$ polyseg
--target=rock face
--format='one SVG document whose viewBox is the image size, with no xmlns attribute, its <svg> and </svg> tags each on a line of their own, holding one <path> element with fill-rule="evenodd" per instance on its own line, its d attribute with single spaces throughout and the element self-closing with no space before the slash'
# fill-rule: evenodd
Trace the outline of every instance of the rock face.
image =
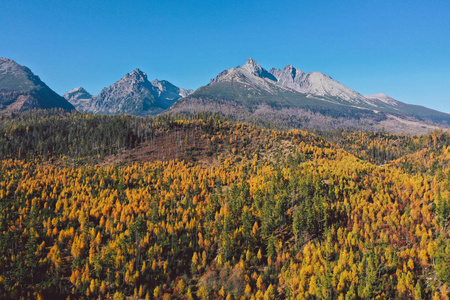
<svg viewBox="0 0 450 300">
<path fill-rule="evenodd" d="M 261 98 L 265 94 L 271 95 L 273 103 L 286 104 L 297 106 L 311 105 L 314 106 L 345 105 L 358 106 L 372 109 L 389 108 L 393 108 L 396 100 L 391 101 L 379 94 L 379 97 L 366 97 L 335 80 L 329 76 L 319 72 L 314 72 L 306 73 L 290 65 L 288 65 L 282 69 L 276 69 L 272 68 L 269 72 L 260 66 L 254 59 L 249 58 L 244 65 L 221 72 L 218 76 L 211 80 L 209 84 L 209 93 L 213 92 L 214 96 L 220 95 L 231 94 L 224 87 L 225 83 L 229 83 L 231 87 L 237 93 L 232 98 L 248 101 L 254 98 Z M 201 94 L 205 96 L 204 92 L 201 87 L 194 95 Z M 214 91 L 213 86 L 216 87 L 221 83 L 220 92 Z M 309 101 L 305 102 L 304 98 L 309 98 Z M 285 99 L 279 95 L 282 93 Z M 240 96 L 247 94 L 244 98 Z M 243 90 L 239 92 L 236 90 Z"/>
<path fill-rule="evenodd" d="M 0 113 L 7 113 L 15 111 L 24 111 L 32 109 L 40 109 L 61 108 L 70 111 L 74 109 L 73 105 L 57 94 L 52 90 L 37 76 L 33 74 L 31 70 L 18 64 L 14 61 L 10 59 L 0 58 Z"/>
<path fill-rule="evenodd" d="M 165 99 L 170 101 L 174 101 L 180 98 L 190 95 L 193 91 L 194 90 L 188 89 L 188 90 L 178 87 L 174 85 L 168 81 L 164 80 L 159 81 L 158 79 L 154 79 L 151 83 L 156 90 L 156 93 L 159 98 Z"/>
<path fill-rule="evenodd" d="M 271 68 L 270 73 L 274 75 L 279 84 L 290 88 L 301 93 L 330 98 L 338 99 L 357 104 L 368 103 L 367 99 L 362 95 L 331 78 L 331 77 L 320 72 L 311 72 L 307 74 L 291 65 L 288 65 L 280 70 Z"/>
<path fill-rule="evenodd" d="M 80 87 L 72 90 L 64 94 L 63 97 L 73 105 L 78 111 L 85 112 L 88 110 L 90 102 L 91 102 L 93 96 L 89 93 L 84 89 L 84 88 Z"/>
<path fill-rule="evenodd" d="M 272 94 L 274 94 L 276 90 L 282 87 L 276 84 L 276 78 L 266 70 L 259 65 L 256 61 L 251 58 L 246 61 L 244 65 L 221 72 L 220 74 L 210 81 L 208 85 L 212 85 L 223 82 L 232 82 L 238 84 L 242 84 L 247 85 L 251 89 L 260 89 Z"/>
<path fill-rule="evenodd" d="M 98 96 L 93 97 L 92 102 L 88 111 L 95 113 L 106 114 L 116 114 L 120 113 L 138 115 L 142 116 L 159 113 L 171 105 L 163 101 L 158 103 L 152 93 L 153 87 L 147 79 L 147 75 L 139 69 L 137 69 L 132 72 L 125 75 L 122 79 L 110 86 L 103 89 Z"/>
<path fill-rule="evenodd" d="M 177 100 L 185 95 L 189 95 L 192 91 L 179 88 L 169 82 L 164 80 L 160 81 L 156 79 L 151 82 L 147 79 L 147 74 L 136 68 L 134 71 L 127 74 L 121 79 L 112 85 L 103 89 L 98 96 L 92 96 L 83 89 L 79 88 L 66 93 L 65 97 L 71 101 L 76 108 L 84 112 L 103 114 L 129 114 L 141 116 L 155 115 L 167 109 Z"/>
</svg>

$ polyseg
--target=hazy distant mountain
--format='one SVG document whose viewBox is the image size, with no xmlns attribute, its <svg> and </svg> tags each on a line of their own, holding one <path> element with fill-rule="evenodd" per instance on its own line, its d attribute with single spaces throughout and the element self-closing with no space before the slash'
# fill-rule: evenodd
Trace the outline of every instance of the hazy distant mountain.
<svg viewBox="0 0 450 300">
<path fill-rule="evenodd" d="M 159 81 L 158 79 L 154 79 L 151 83 L 156 90 L 156 93 L 159 98 L 164 99 L 171 101 L 174 101 L 180 98 L 190 95 L 194 91 L 190 89 L 187 90 L 176 86 L 169 82 L 165 80 L 163 80 Z"/>
<path fill-rule="evenodd" d="M 262 122 L 284 128 L 310 127 L 323 129 L 344 128 L 362 128 L 370 130 L 386 130 L 402 133 L 423 133 L 443 126 L 447 127 L 450 123 L 450 115 L 420 106 L 406 104 L 383 94 L 364 96 L 333 79 L 329 76 L 318 72 L 305 73 L 289 64 L 281 70 L 273 69 L 269 72 L 263 68 L 254 60 L 249 58 L 244 65 L 224 71 L 210 81 L 208 85 L 201 87 L 189 96 L 181 99 L 171 107 L 169 113 L 218 112 L 240 121 Z"/>
<path fill-rule="evenodd" d="M 85 112 L 89 109 L 90 102 L 92 101 L 93 96 L 83 88 L 79 87 L 72 90 L 64 94 L 63 97 L 73 105 L 78 111 Z"/>
<path fill-rule="evenodd" d="M 147 74 L 138 69 L 127 74 L 117 82 L 110 86 L 105 88 L 96 96 L 91 95 L 81 88 L 75 89 L 65 94 L 65 98 L 69 100 L 79 111 L 102 114 L 129 114 L 141 116 L 154 115 L 163 111 L 172 105 L 177 100 L 182 97 L 189 95 L 192 91 L 177 87 L 169 82 L 164 80 L 160 81 L 156 79 L 151 82 L 148 81 Z"/>
<path fill-rule="evenodd" d="M 74 107 L 62 97 L 57 94 L 52 90 L 37 76 L 33 74 L 31 70 L 18 64 L 14 61 L 10 59 L 0 58 L 0 113 L 16 111 L 23 111 L 33 109 L 39 109 L 60 108 L 73 111 Z"/>
</svg>

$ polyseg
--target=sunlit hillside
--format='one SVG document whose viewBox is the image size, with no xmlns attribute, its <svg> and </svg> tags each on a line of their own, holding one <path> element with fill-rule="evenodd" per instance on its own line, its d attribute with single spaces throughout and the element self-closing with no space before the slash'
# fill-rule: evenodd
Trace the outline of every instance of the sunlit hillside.
<svg viewBox="0 0 450 300">
<path fill-rule="evenodd" d="M 419 137 L 389 134 L 341 131 L 316 133 L 298 130 L 286 131 L 271 130 L 252 124 L 234 123 L 215 115 L 198 115 L 189 120 L 173 117 L 143 118 L 128 116 L 106 116 L 66 113 L 62 111 L 34 111 L 15 116 L 2 116 L 0 120 L 0 298 L 89 299 L 443 299 L 450 297 L 450 135 L 441 131 Z"/>
</svg>

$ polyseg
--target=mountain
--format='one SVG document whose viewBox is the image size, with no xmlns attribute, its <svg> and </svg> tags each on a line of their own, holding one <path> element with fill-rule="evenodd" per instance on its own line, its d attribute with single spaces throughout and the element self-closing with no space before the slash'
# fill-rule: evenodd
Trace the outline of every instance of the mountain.
<svg viewBox="0 0 450 300">
<path fill-rule="evenodd" d="M 132 72 L 127 74 L 117 82 L 110 86 L 103 89 L 100 94 L 94 97 L 93 98 L 88 111 L 90 112 L 104 114 L 115 114 L 120 113 L 138 115 L 142 116 L 159 113 L 171 105 L 165 101 L 159 101 L 153 96 L 154 90 L 153 85 L 149 82 L 145 73 L 138 69 L 137 69 Z"/>
<path fill-rule="evenodd" d="M 79 87 L 67 92 L 63 96 L 66 100 L 74 106 L 79 111 L 84 112 L 88 109 L 90 101 L 92 100 L 93 96 L 83 88 Z"/>
<path fill-rule="evenodd" d="M 331 77 L 320 72 L 311 72 L 307 74 L 291 65 L 288 65 L 281 70 L 272 68 L 270 72 L 276 79 L 277 82 L 282 85 L 290 88 L 298 92 L 323 97 L 332 100 L 337 100 L 346 101 L 352 104 L 361 105 L 371 105 L 370 101 L 362 95 L 331 78 Z"/>
<path fill-rule="evenodd" d="M 194 91 L 190 89 L 184 89 L 176 86 L 169 82 L 165 80 L 163 80 L 159 81 L 158 79 L 154 79 L 151 83 L 154 88 L 156 89 L 156 93 L 159 98 L 165 99 L 170 101 L 174 101 L 179 99 L 180 98 L 185 97 L 189 95 Z"/>
<path fill-rule="evenodd" d="M 271 69 L 270 73 L 276 77 L 278 83 L 282 85 L 293 89 L 301 93 L 323 97 L 331 101 L 342 104 L 375 110 L 400 116 L 418 118 L 421 120 L 427 120 L 440 123 L 444 125 L 450 125 L 450 120 L 446 114 L 421 106 L 407 104 L 397 100 L 385 94 L 381 93 L 373 95 L 363 95 L 347 87 L 329 76 L 319 72 L 311 72 L 307 74 L 296 68 L 291 65 L 287 65 L 283 70 Z"/>
<path fill-rule="evenodd" d="M 52 90 L 34 74 L 29 68 L 20 65 L 13 60 L 4 58 L 0 58 L 0 113 L 5 113 L 15 111 L 23 111 L 33 109 L 38 109 L 61 108 L 69 111 L 75 109 L 72 105 Z"/>
<path fill-rule="evenodd" d="M 98 96 L 93 96 L 81 88 L 75 89 L 65 94 L 65 98 L 71 102 L 79 111 L 101 114 L 129 114 L 141 116 L 155 115 L 167 109 L 177 100 L 192 93 L 192 90 L 187 90 L 180 88 L 165 80 L 160 81 L 156 79 L 151 82 L 147 79 L 147 74 L 136 68 L 134 71 L 127 74 L 121 79 L 112 85 L 103 89 Z"/>
<path fill-rule="evenodd" d="M 209 84 L 198 89 L 187 98 L 212 98 L 233 101 L 238 105 L 244 105 L 249 109 L 253 109 L 258 106 L 262 105 L 281 106 L 318 105 L 323 105 L 323 101 L 317 102 L 318 98 L 301 93 L 278 83 L 276 78 L 270 73 L 259 65 L 256 61 L 250 58 L 244 65 L 221 72 L 218 76 L 211 80 Z"/>
<path fill-rule="evenodd" d="M 449 127 L 450 121 L 450 115 L 420 106 L 407 104 L 383 94 L 365 96 L 347 87 L 329 76 L 319 72 L 306 73 L 288 64 L 284 69 L 272 69 L 268 71 L 259 65 L 255 60 L 250 58 L 244 65 L 223 71 L 214 78 L 205 86 L 201 87 L 189 96 L 181 99 L 170 108 L 169 113 L 180 114 L 198 112 L 215 112 L 223 114 L 239 121 L 261 122 L 284 129 L 289 128 L 300 128 L 304 127 L 322 129 L 334 129 L 339 128 L 348 129 L 387 130 L 397 133 L 423 134 L 441 127 Z"/>
</svg>

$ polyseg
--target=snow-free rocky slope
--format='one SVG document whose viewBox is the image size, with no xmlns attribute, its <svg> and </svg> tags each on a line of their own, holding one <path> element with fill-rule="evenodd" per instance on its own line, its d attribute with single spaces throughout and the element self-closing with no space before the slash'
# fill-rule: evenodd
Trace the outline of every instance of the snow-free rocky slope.
<svg viewBox="0 0 450 300">
<path fill-rule="evenodd" d="M 69 111 L 75 109 L 72 105 L 52 90 L 37 76 L 28 68 L 20 65 L 12 59 L 0 58 L 0 113 L 8 113 L 16 111 L 24 111 L 32 109 L 40 109 L 61 108 Z"/>
<path fill-rule="evenodd" d="M 62 96 L 73 105 L 79 111 L 85 112 L 88 108 L 92 99 L 93 96 L 83 88 L 79 87 L 67 92 Z"/>
<path fill-rule="evenodd" d="M 433 130 L 439 127 L 447 127 L 450 123 L 450 115 L 419 106 L 406 104 L 382 94 L 364 96 L 326 75 L 319 72 L 306 73 L 290 65 L 280 69 L 265 70 L 255 60 L 250 58 L 244 65 L 224 71 L 211 80 L 209 84 L 198 89 L 191 95 L 180 100 L 171 107 L 169 113 L 191 113 L 200 111 L 222 113 L 240 121 L 248 121 L 261 122 L 283 128 L 311 127 L 325 129 L 345 128 L 375 130 L 387 130 L 400 133 L 425 133 L 429 130 Z"/>
<path fill-rule="evenodd" d="M 93 96 L 88 93 L 82 88 L 78 88 L 66 93 L 64 96 L 70 102 L 80 111 L 85 112 L 103 114 L 130 114 L 140 116 L 145 116 L 158 114 L 168 108 L 177 100 L 182 97 L 189 95 L 193 91 L 183 89 L 176 86 L 165 80 L 160 81 L 156 79 L 151 82 L 147 79 L 147 74 L 136 68 L 134 71 L 129 73 L 112 85 L 103 89 L 97 96 Z"/>
</svg>

